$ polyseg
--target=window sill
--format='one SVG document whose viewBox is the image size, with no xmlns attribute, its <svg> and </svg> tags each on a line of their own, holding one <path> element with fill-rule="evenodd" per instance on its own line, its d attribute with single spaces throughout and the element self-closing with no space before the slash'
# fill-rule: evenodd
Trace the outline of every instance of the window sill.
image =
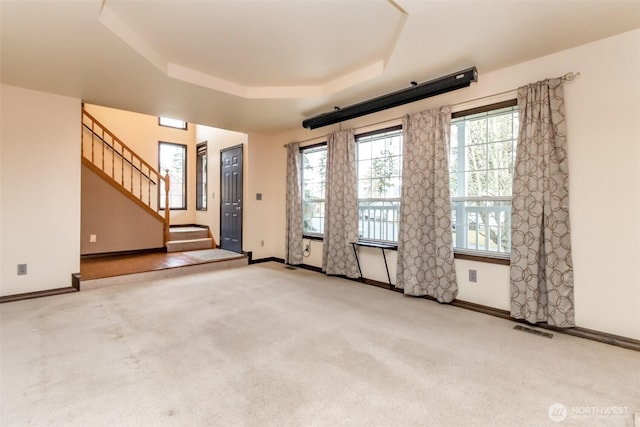
<svg viewBox="0 0 640 427">
<path fill-rule="evenodd" d="M 303 239 L 306 239 L 316 241 L 323 241 L 323 236 L 309 235 L 304 235 L 303 233 Z"/>
<path fill-rule="evenodd" d="M 510 265 L 510 260 L 503 258 L 498 258 L 486 256 L 472 255 L 464 253 L 460 253 L 454 252 L 454 258 L 457 259 L 467 260 L 487 263 L 503 265 Z"/>
<path fill-rule="evenodd" d="M 365 247 L 370 247 L 386 249 L 393 250 L 397 250 L 398 247 L 396 243 L 377 241 L 363 240 L 359 240 L 356 242 L 351 242 L 354 244 Z"/>
</svg>

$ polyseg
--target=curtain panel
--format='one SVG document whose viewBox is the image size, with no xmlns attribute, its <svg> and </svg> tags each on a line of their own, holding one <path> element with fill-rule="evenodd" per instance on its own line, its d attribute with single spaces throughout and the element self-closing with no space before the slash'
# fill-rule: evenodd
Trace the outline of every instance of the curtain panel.
<svg viewBox="0 0 640 427">
<path fill-rule="evenodd" d="M 301 264 L 303 260 L 303 218 L 301 194 L 300 167 L 300 155 L 298 142 L 287 145 L 286 198 L 286 258 L 285 262 L 288 264 Z"/>
<path fill-rule="evenodd" d="M 359 277 L 357 265 L 351 242 L 356 242 L 358 238 L 358 210 L 355 145 L 354 130 L 344 130 L 328 135 L 327 142 L 327 150 L 325 216 L 323 247 L 323 270 L 326 274 L 335 275 L 342 275 L 352 278 Z"/>
<path fill-rule="evenodd" d="M 397 281 L 396 287 L 403 288 L 405 294 L 419 296 L 429 295 L 444 303 L 452 302 L 457 294 L 457 288 L 452 241 L 448 156 L 449 138 L 451 118 L 449 106 L 407 116 L 403 122 L 404 135 L 403 147 L 402 191 L 398 248 Z"/>
<path fill-rule="evenodd" d="M 558 327 L 574 327 L 573 274 L 570 239 L 567 141 L 562 79 L 556 78 L 518 88 L 519 132 L 514 172 L 511 225 L 512 238 L 510 264 L 511 302 L 511 316 L 526 320 L 532 323 L 545 322 Z"/>
</svg>

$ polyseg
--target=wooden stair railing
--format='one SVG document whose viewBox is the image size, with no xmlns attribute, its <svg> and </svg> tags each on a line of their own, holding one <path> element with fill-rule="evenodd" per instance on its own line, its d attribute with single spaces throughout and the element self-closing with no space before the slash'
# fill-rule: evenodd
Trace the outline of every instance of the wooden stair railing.
<svg viewBox="0 0 640 427">
<path fill-rule="evenodd" d="M 168 169 L 164 176 L 143 159 L 114 134 L 103 125 L 83 108 L 82 113 L 82 136 L 81 149 L 83 162 L 90 167 L 131 199 L 153 214 L 164 223 L 164 234 L 163 238 L 165 246 L 169 238 L 170 211 L 169 206 L 170 179 Z M 158 186 L 162 182 L 164 186 L 164 207 L 164 216 L 159 214 L 160 206 L 159 200 L 161 196 Z"/>
<path fill-rule="evenodd" d="M 170 239 L 170 212 L 169 205 L 170 183 L 170 178 L 169 171 L 167 169 L 164 177 L 165 197 L 165 207 L 164 211 L 165 217 L 164 240 L 165 245 Z"/>
</svg>

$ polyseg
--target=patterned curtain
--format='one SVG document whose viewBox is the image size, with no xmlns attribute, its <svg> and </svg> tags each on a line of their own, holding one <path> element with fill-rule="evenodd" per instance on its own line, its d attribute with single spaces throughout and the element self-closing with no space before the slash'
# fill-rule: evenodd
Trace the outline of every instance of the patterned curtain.
<svg viewBox="0 0 640 427">
<path fill-rule="evenodd" d="M 514 172 L 511 225 L 512 240 L 510 269 L 511 291 L 511 315 L 516 318 L 525 319 L 531 323 L 544 322 L 560 327 L 574 327 L 573 274 L 570 239 L 569 210 L 568 163 L 566 143 L 566 131 L 562 79 L 550 79 L 518 89 L 519 132 Z"/>
<path fill-rule="evenodd" d="M 420 296 L 426 295 L 434 297 L 441 302 L 447 303 L 453 301 L 457 294 L 457 287 L 452 243 L 448 156 L 450 125 L 450 111 L 448 106 L 407 116 L 404 121 L 402 192 L 398 248 L 397 281 L 396 287 L 403 288 L 405 294 Z"/>
<path fill-rule="evenodd" d="M 287 145 L 287 181 L 286 186 L 287 190 L 286 197 L 286 258 L 285 262 L 288 264 L 301 264 L 303 261 L 303 217 L 301 195 L 300 168 L 300 155 L 298 142 Z"/>
<path fill-rule="evenodd" d="M 350 242 L 358 241 L 358 211 L 355 148 L 354 130 L 345 130 L 328 135 L 327 145 L 326 190 L 324 234 L 323 249 L 323 271 L 332 275 L 342 275 L 352 278 L 359 277 L 356 260 Z"/>
</svg>

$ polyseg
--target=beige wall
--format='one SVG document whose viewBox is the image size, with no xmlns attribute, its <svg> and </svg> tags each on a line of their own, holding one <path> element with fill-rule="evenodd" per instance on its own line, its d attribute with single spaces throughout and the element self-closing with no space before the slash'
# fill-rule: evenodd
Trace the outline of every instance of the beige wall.
<svg viewBox="0 0 640 427">
<path fill-rule="evenodd" d="M 247 173 L 246 169 L 247 161 L 247 135 L 243 133 L 230 131 L 201 125 L 195 125 L 195 137 L 196 143 L 207 142 L 208 169 L 208 207 L 206 211 L 195 211 L 195 223 L 202 225 L 208 225 L 218 245 L 220 242 L 220 152 L 222 149 L 244 144 L 243 151 L 243 163 L 244 169 L 243 191 L 246 200 L 247 184 Z"/>
<path fill-rule="evenodd" d="M 83 164 L 81 178 L 81 255 L 159 248 L 163 248 L 164 223 L 150 214 Z M 91 234 L 96 236 L 96 242 L 89 241 Z"/>
<path fill-rule="evenodd" d="M 71 274 L 79 273 L 80 197 L 80 100 L 6 85 L 0 86 L 0 295 L 9 295 L 71 286 Z M 28 275 L 17 276 L 18 263 L 27 263 Z"/>
<path fill-rule="evenodd" d="M 187 145 L 187 210 L 171 210 L 171 224 L 191 224 L 195 222 L 195 181 L 196 173 L 195 164 L 196 126 L 189 123 L 187 131 L 158 125 L 158 117 L 100 106 L 85 103 L 85 109 L 153 167 L 158 168 L 158 149 L 159 141 L 177 143 Z"/>
<path fill-rule="evenodd" d="M 244 242 L 246 249 L 253 252 L 253 259 L 272 257 L 284 257 L 283 237 L 285 224 L 285 217 L 281 205 L 285 197 L 285 190 L 286 168 L 282 166 L 286 161 L 286 152 L 281 142 L 277 142 L 268 136 L 257 134 L 249 134 L 249 145 L 248 150 L 250 154 L 247 174 L 248 178 L 248 194 L 245 198 L 245 231 Z M 256 193 L 262 193 L 262 200 L 256 200 Z"/>
<path fill-rule="evenodd" d="M 511 91 L 525 84 L 571 72 L 580 72 L 581 76 L 565 85 L 570 169 L 572 239 L 575 281 L 576 322 L 577 326 L 640 339 L 640 282 L 636 269 L 640 262 L 640 227 L 635 226 L 640 216 L 640 80 L 636 78 L 640 73 L 640 30 L 630 32 L 489 73 L 479 70 L 479 81 L 469 88 L 342 123 L 343 128 L 365 128 L 371 124 L 446 104 L 462 109 L 478 104 L 488 104 L 501 98 L 493 95 Z M 456 260 L 460 299 L 503 309 L 509 309 L 509 290 L 508 267 L 484 263 Z M 368 277 L 382 281 L 386 280 L 381 256 L 370 250 L 364 250 L 363 269 Z M 336 129 L 336 125 L 312 131 L 302 129 L 275 137 L 274 149 L 279 144 L 323 136 Z M 321 245 L 314 241 L 308 263 L 319 266 L 321 259 Z M 271 160 L 278 163 L 277 168 L 285 169 L 285 158 L 276 150 Z M 274 216 L 284 218 L 284 196 L 280 196 Z M 472 268 L 477 270 L 478 283 L 468 283 L 468 271 Z M 284 253 L 284 227 L 279 232 L 278 253 Z M 391 261 L 393 276 L 395 267 Z"/>
</svg>

